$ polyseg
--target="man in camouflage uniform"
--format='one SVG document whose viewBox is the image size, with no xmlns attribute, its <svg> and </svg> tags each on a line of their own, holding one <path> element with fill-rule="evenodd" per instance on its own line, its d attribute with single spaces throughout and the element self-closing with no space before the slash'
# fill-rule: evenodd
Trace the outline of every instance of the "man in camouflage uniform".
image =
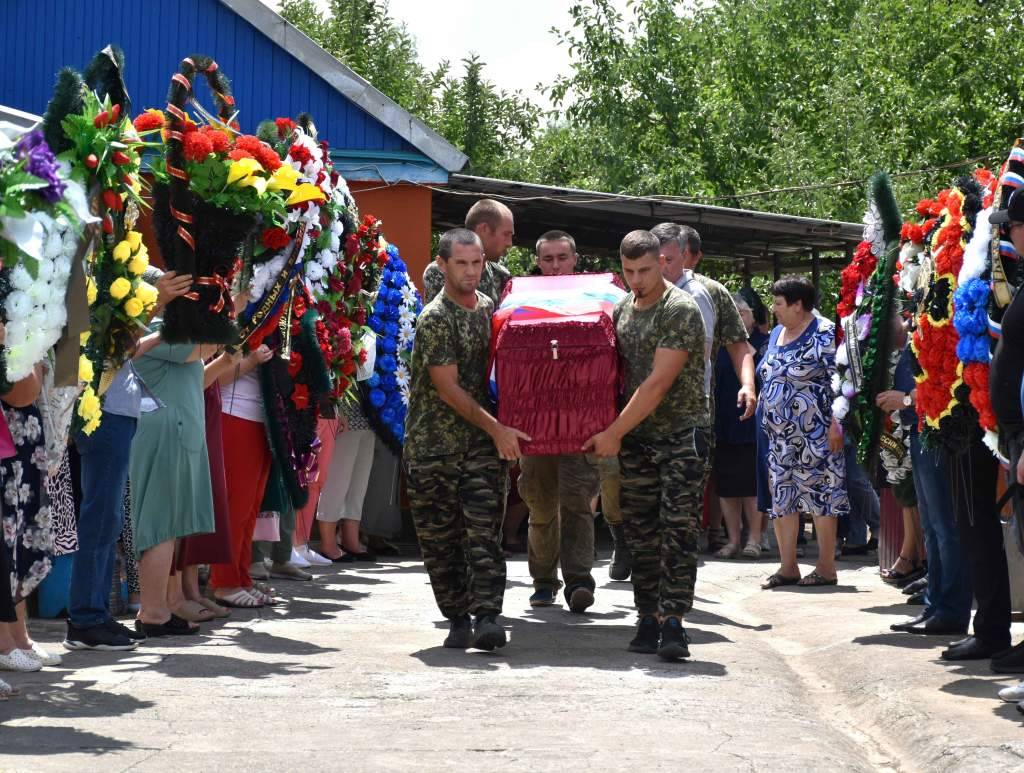
<svg viewBox="0 0 1024 773">
<path fill-rule="evenodd" d="M 692 607 L 697 564 L 700 506 L 706 475 L 711 420 L 704 385 L 704 327 L 695 300 L 662 278 L 663 259 L 657 237 L 647 231 L 633 231 L 623 239 L 620 250 L 623 274 L 631 292 L 615 306 L 614 315 L 619 353 L 625 367 L 625 406 L 609 428 L 590 439 L 583 447 L 605 457 L 618 454 L 621 473 L 621 510 L 633 558 L 632 579 L 640 621 L 629 651 L 657 654 L 667 661 L 689 657 L 688 638 L 680 620 Z"/>
<path fill-rule="evenodd" d="M 596 584 L 592 574 L 594 558 L 594 516 L 591 510 L 591 502 L 598 492 L 599 474 L 595 460 L 581 453 L 527 456 L 520 461 L 519 491 L 529 508 L 528 563 L 535 590 L 530 599 L 531 606 L 548 606 L 554 604 L 559 585 L 558 568 L 560 563 L 566 588 L 565 597 L 572 612 L 582 613 L 593 604 Z M 575 240 L 565 231 L 549 231 L 540 236 L 536 245 L 536 260 L 543 276 L 569 275 L 575 272 L 577 257 Z"/>
<path fill-rule="evenodd" d="M 444 647 L 492 649 L 506 645 L 505 631 L 495 620 L 501 611 L 506 577 L 505 563 L 501 545 L 501 525 L 506 482 L 505 461 L 520 456 L 519 441 L 528 437 L 499 423 L 488 410 L 487 373 L 493 302 L 477 290 L 484 264 L 483 248 L 477 234 L 465 229 L 453 229 L 441 237 L 437 262 L 445 278 L 444 289 L 424 309 L 417 322 L 412 361 L 412 381 L 404 452 L 410 507 L 425 564 L 439 609 L 451 623 Z"/>
<path fill-rule="evenodd" d="M 478 291 L 490 298 L 496 309 L 499 305 L 504 288 L 511 278 L 510 272 L 498 262 L 512 245 L 514 234 L 514 219 L 511 211 L 506 205 L 491 199 L 482 199 L 474 204 L 467 213 L 465 220 L 465 228 L 476 233 L 483 245 L 486 261 L 480 280 Z M 423 277 L 426 302 L 430 302 L 444 287 L 444 275 L 437 263 L 432 261 L 425 270 Z"/>
</svg>

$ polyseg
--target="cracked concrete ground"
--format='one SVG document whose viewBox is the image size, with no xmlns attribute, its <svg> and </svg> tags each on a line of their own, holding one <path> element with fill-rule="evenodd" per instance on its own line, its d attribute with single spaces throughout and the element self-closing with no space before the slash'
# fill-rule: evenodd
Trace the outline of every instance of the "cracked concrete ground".
<svg viewBox="0 0 1024 773">
<path fill-rule="evenodd" d="M 708 561 L 700 569 L 695 610 L 686 623 L 693 641 L 691 662 L 674 665 L 624 651 L 634 623 L 629 584 L 607 582 L 606 560 L 599 563 L 597 602 L 590 615 L 576 616 L 561 608 L 530 610 L 526 560 L 510 560 L 505 612 L 511 645 L 496 654 L 442 650 L 443 631 L 424 573 L 417 561 L 318 571 L 315 583 L 277 583 L 288 605 L 259 613 L 235 610 L 228 623 L 207 627 L 202 636 L 146 644 L 131 653 L 66 653 L 64 667 L 8 678 L 22 688 L 24 695 L 0 705 L 0 771 L 375 771 L 472 769 L 538 771 L 556 770 L 921 771 L 998 771 L 1024 768 L 1024 735 L 1015 706 L 998 702 L 995 690 L 1014 681 L 990 674 L 986 662 L 947 666 L 936 657 L 948 639 L 890 634 L 888 624 L 916 612 L 866 564 L 843 563 L 838 589 L 761 592 L 757 583 L 775 567 L 770 563 Z M 62 624 L 33 620 L 35 638 L 52 647 L 62 638 Z"/>
</svg>

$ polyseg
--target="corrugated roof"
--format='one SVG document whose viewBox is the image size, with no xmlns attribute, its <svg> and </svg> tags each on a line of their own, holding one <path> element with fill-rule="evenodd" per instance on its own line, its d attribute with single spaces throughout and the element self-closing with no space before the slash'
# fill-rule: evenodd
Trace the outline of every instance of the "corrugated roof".
<svg viewBox="0 0 1024 773">
<path fill-rule="evenodd" d="M 643 197 L 542 185 L 457 174 L 451 174 L 447 188 L 435 187 L 433 195 L 433 221 L 436 228 L 448 228 L 462 225 L 466 211 L 476 199 L 487 197 L 503 201 L 514 211 L 517 244 L 532 247 L 536 239 L 546 230 L 561 229 L 572 233 L 581 252 L 604 253 L 617 251 L 621 239 L 629 230 L 652 227 L 664 221 L 693 226 L 701 235 L 705 257 L 753 261 L 762 267 L 778 255 L 791 265 L 794 258 L 809 257 L 812 250 L 822 254 L 846 255 L 861 241 L 863 228 L 861 224 L 699 204 L 651 196 Z"/>
</svg>

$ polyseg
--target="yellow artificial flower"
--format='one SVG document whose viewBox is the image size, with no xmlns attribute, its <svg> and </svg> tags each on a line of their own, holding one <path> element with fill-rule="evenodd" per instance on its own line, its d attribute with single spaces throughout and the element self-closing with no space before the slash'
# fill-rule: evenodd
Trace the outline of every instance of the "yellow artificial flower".
<svg viewBox="0 0 1024 773">
<path fill-rule="evenodd" d="M 87 277 L 87 298 L 89 305 L 94 305 L 97 299 L 98 291 L 95 282 L 91 277 Z"/>
<path fill-rule="evenodd" d="M 310 201 L 324 201 L 326 197 L 323 191 L 317 186 L 310 183 L 303 183 L 296 187 L 286 202 L 286 206 L 291 206 Z"/>
<path fill-rule="evenodd" d="M 144 310 L 144 304 L 136 297 L 132 297 L 127 300 L 124 305 L 125 313 L 130 317 L 137 317 L 143 314 Z"/>
<path fill-rule="evenodd" d="M 158 291 L 154 286 L 144 281 L 140 282 L 135 291 L 135 296 L 144 306 L 148 307 L 154 305 L 158 299 Z"/>
<path fill-rule="evenodd" d="M 101 416 L 103 414 L 99 414 L 85 423 L 82 430 L 85 435 L 90 435 L 97 429 L 100 424 Z"/>
<path fill-rule="evenodd" d="M 128 264 L 128 269 L 133 275 L 138 276 L 142 274 L 149 266 L 148 255 L 145 251 L 141 251 L 131 259 Z"/>
<path fill-rule="evenodd" d="M 110 295 L 115 300 L 122 300 L 132 289 L 131 282 L 123 277 L 119 277 L 110 284 Z"/>
<path fill-rule="evenodd" d="M 129 231 L 126 236 L 126 240 L 129 244 L 133 252 L 138 251 L 142 243 L 142 233 L 135 231 Z"/>
<path fill-rule="evenodd" d="M 86 383 L 91 383 L 94 377 L 94 370 L 92 362 L 85 356 L 81 355 L 79 363 L 79 380 Z"/>
<path fill-rule="evenodd" d="M 272 191 L 283 190 L 291 191 L 295 189 L 299 179 L 300 173 L 288 164 L 282 164 L 272 175 L 267 185 L 267 189 Z"/>
<path fill-rule="evenodd" d="M 91 330 L 86 330 L 80 334 L 80 345 L 85 345 L 88 341 L 91 335 Z"/>
<path fill-rule="evenodd" d="M 258 196 L 262 196 L 265 191 L 267 183 L 266 179 L 262 177 L 254 175 L 247 176 L 238 182 L 238 187 L 251 187 L 255 189 Z"/>
<path fill-rule="evenodd" d="M 227 184 L 231 184 L 249 177 L 257 172 L 263 171 L 263 168 L 255 158 L 242 158 L 232 162 L 229 168 Z"/>
<path fill-rule="evenodd" d="M 99 398 L 91 386 L 86 386 L 80 398 L 77 410 L 79 416 L 84 420 L 85 424 L 83 430 L 86 434 L 90 434 L 99 426 L 101 414 L 101 403 Z"/>
<path fill-rule="evenodd" d="M 129 241 L 123 240 L 113 248 L 113 257 L 116 262 L 126 262 L 130 259 L 133 249 Z"/>
</svg>

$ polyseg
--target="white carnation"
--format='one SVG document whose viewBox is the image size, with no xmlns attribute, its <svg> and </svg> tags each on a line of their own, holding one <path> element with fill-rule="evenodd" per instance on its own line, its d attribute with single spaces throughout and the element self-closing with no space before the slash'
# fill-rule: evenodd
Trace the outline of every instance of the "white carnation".
<svg viewBox="0 0 1024 773">
<path fill-rule="evenodd" d="M 20 346 L 25 342 L 27 333 L 27 325 L 22 319 L 13 319 L 6 324 L 6 335 L 5 342 L 8 347 Z"/>
<path fill-rule="evenodd" d="M 67 317 L 66 307 L 61 304 L 51 304 L 46 308 L 47 328 L 52 334 L 55 329 L 59 334 L 60 329 L 64 327 Z"/>
<path fill-rule="evenodd" d="M 325 272 L 321 264 L 315 261 L 308 261 L 305 266 L 305 275 L 308 281 L 316 283 L 323 279 Z"/>
<path fill-rule="evenodd" d="M 43 260 L 39 262 L 37 279 L 41 282 L 49 282 L 53 276 L 54 272 L 54 261 L 56 259 Z"/>
<path fill-rule="evenodd" d="M 17 290 L 26 291 L 34 282 L 33 278 L 24 265 L 18 264 L 12 270 L 10 276 L 10 280 L 13 286 Z"/>
<path fill-rule="evenodd" d="M 5 302 L 5 308 L 7 312 L 8 319 L 13 320 L 25 320 L 32 311 L 34 305 L 31 297 L 26 292 L 17 290 L 9 295 Z"/>
<path fill-rule="evenodd" d="M 71 259 L 67 255 L 63 255 L 54 262 L 54 278 L 57 280 L 66 280 L 70 275 L 72 266 Z"/>
<path fill-rule="evenodd" d="M 333 225 L 330 240 L 330 250 L 335 253 L 340 252 L 341 248 L 341 240 L 339 235 L 340 231 L 337 232 L 333 230 Z"/>
<path fill-rule="evenodd" d="M 42 282 L 37 282 L 30 287 L 26 292 L 34 305 L 39 306 L 49 301 L 49 292 L 48 285 Z"/>
<path fill-rule="evenodd" d="M 52 260 L 63 253 L 63 241 L 60 234 L 57 230 L 53 230 L 48 233 L 44 246 L 43 253 L 44 258 Z"/>
</svg>

